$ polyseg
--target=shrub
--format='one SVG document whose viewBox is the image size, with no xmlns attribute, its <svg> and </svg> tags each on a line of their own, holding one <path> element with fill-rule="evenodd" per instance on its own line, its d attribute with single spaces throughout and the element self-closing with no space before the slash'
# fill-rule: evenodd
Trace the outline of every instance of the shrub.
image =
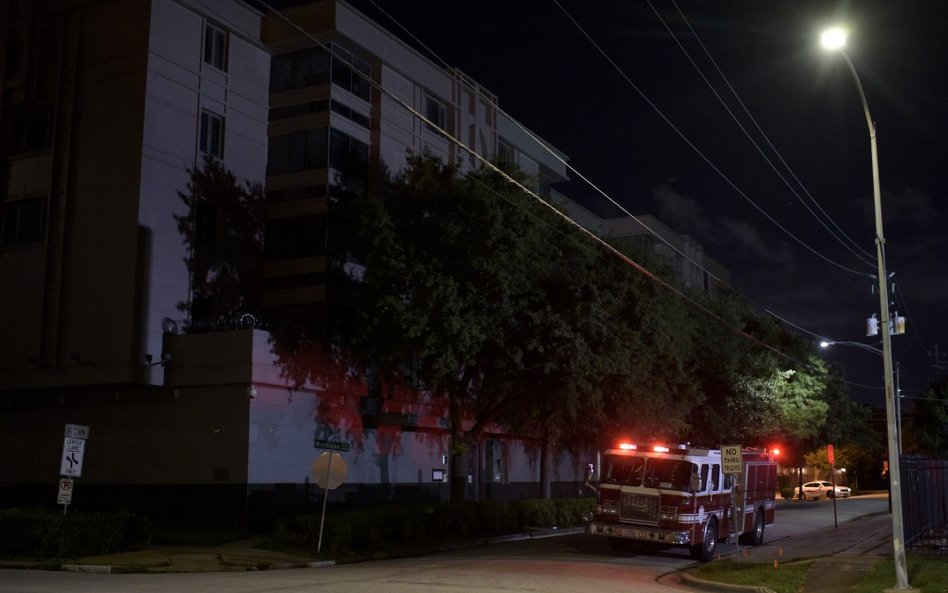
<svg viewBox="0 0 948 593">
<path fill-rule="evenodd" d="M 152 531 L 150 524 L 143 518 L 124 511 L 112 513 L 90 513 L 74 511 L 65 516 L 60 512 L 36 508 L 12 508 L 0 511 L 0 533 L 5 534 L 0 540 L 0 555 L 42 558 L 72 558 L 142 548 L 149 543 Z"/>
<path fill-rule="evenodd" d="M 593 498 L 549 500 L 524 500 L 509 504 L 491 502 L 477 503 L 412 505 L 397 505 L 381 509 L 340 512 L 327 514 L 323 531 L 322 550 L 331 554 L 352 555 L 369 554 L 385 549 L 401 551 L 411 548 L 433 548 L 453 540 L 487 537 L 513 533 L 528 527 L 563 527 L 580 525 L 584 514 L 593 508 Z M 283 518 L 278 523 L 275 535 L 280 544 L 312 552 L 317 548 L 320 517 L 317 513 Z"/>
<path fill-rule="evenodd" d="M 782 498 L 787 499 L 792 499 L 794 496 L 794 488 L 789 486 L 781 489 L 781 494 Z"/>
</svg>

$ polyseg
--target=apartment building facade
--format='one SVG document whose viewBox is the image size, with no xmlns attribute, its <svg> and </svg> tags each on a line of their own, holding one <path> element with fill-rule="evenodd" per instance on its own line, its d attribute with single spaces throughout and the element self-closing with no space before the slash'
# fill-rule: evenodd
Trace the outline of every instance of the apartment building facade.
<svg viewBox="0 0 948 593">
<path fill-rule="evenodd" d="M 535 177 L 538 191 L 566 177 L 563 163 L 542 149 L 519 143 L 524 130 L 497 109 L 497 98 L 459 71 L 438 66 L 343 2 L 322 1 L 285 11 L 286 20 L 238 0 L 210 4 L 196 0 L 14 0 L 4 6 L 7 37 L 2 108 L 4 178 L 0 256 L 0 398 L 0 442 L 6 458 L 0 469 L 0 505 L 53 504 L 61 468 L 64 425 L 89 426 L 84 466 L 75 489 L 75 506 L 141 508 L 168 525 L 248 528 L 269 508 L 309 509 L 322 494 L 313 486 L 312 465 L 320 442 L 346 442 L 349 477 L 330 499 L 335 503 L 446 497 L 447 440 L 444 413 L 404 391 L 384 405 L 366 402 L 366 379 L 359 377 L 338 386 L 288 380 L 260 318 L 310 329 L 326 322 L 332 296 L 324 276 L 331 257 L 348 257 L 333 235 L 333 203 L 349 192 L 375 188 L 385 170 L 398 171 L 408 155 L 428 150 L 466 171 L 479 165 L 469 149 L 491 158 L 501 152 Z M 207 158 L 218 160 L 239 179 L 266 184 L 267 193 L 262 313 L 236 320 L 190 319 L 191 278 L 185 262 L 190 254 L 175 219 L 188 213 L 180 194 L 188 191 L 189 169 L 200 169 Z M 500 431 L 487 435 L 469 460 L 469 498 L 517 498 L 535 493 L 539 470 L 531 447 Z M 576 494 L 587 460 L 563 454 L 553 471 L 560 493 Z"/>
<path fill-rule="evenodd" d="M 203 2 L 167 0 L 112 0 L 73 2 L 16 0 L 6 4 L 6 52 L 2 114 L 5 177 L 0 275 L 0 323 L 5 327 L 0 345 L 0 391 L 3 395 L 2 436 L 5 460 L 0 471 L 0 490 L 5 504 L 48 503 L 49 486 L 59 480 L 64 424 L 75 423 L 91 427 L 84 473 L 77 479 L 76 504 L 98 500 L 133 506 L 139 501 L 202 499 L 204 510 L 235 499 L 236 479 L 214 482 L 214 468 L 239 467 L 246 454 L 219 442 L 205 424 L 247 414 L 222 400 L 221 387 L 193 393 L 189 400 L 165 383 L 169 355 L 162 349 L 167 321 L 180 315 L 179 305 L 189 301 L 189 276 L 184 262 L 187 252 L 173 216 L 186 213 L 178 193 L 187 189 L 188 172 L 208 157 L 222 159 L 239 178 L 263 179 L 266 167 L 269 55 L 259 39 L 261 13 L 240 2 L 217 3 L 211 13 Z M 232 516 L 246 511 L 235 505 Z M 211 456 L 194 455 L 212 448 Z"/>
<path fill-rule="evenodd" d="M 605 215 L 596 214 L 579 203 L 553 189 L 551 199 L 561 207 L 574 221 L 603 238 L 630 242 L 646 257 L 654 258 L 654 262 L 665 266 L 671 277 L 687 289 L 715 295 L 731 286 L 730 271 L 706 252 L 702 244 L 693 237 L 678 233 L 652 215 L 646 214 L 628 216 L 612 204 L 604 204 Z M 648 267 L 651 261 L 642 261 Z"/>
</svg>

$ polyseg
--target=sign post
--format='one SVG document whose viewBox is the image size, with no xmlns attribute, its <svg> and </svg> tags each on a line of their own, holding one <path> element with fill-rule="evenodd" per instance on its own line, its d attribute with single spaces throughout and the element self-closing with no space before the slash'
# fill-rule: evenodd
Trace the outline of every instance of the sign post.
<svg viewBox="0 0 948 593">
<path fill-rule="evenodd" d="M 86 441 L 89 435 L 89 425 L 65 424 L 64 442 L 61 460 L 59 490 L 57 498 L 57 504 L 64 505 L 64 517 L 67 513 L 68 507 L 71 503 L 74 483 L 73 479 L 81 476 Z"/>
<path fill-rule="evenodd" d="M 321 546 L 324 526 L 326 506 L 328 498 L 328 491 L 336 488 L 344 482 L 347 474 L 347 466 L 341 455 L 337 451 L 349 451 L 349 443 L 316 439 L 314 447 L 331 450 L 322 452 L 313 463 L 313 474 L 317 485 L 324 488 L 324 493 L 317 547 L 317 553 L 321 552 Z"/>
<path fill-rule="evenodd" d="M 830 464 L 831 472 L 832 493 L 834 514 L 834 528 L 838 528 L 837 504 L 836 489 L 835 466 L 835 461 L 834 446 L 831 444 L 827 444 L 827 451 L 828 463 Z"/>
<path fill-rule="evenodd" d="M 744 525 L 738 525 L 739 520 L 742 524 L 744 519 L 743 498 L 740 477 L 743 473 L 742 444 L 721 445 L 721 456 L 722 470 L 724 474 L 733 476 L 731 491 L 731 518 L 729 534 L 729 543 L 733 543 L 738 546 L 736 550 L 736 557 L 740 562 L 739 539 L 739 534 Z"/>
</svg>

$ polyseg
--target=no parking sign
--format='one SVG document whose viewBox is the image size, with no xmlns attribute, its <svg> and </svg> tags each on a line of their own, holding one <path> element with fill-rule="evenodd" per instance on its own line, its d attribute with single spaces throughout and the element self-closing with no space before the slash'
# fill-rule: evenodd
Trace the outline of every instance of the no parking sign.
<svg viewBox="0 0 948 593">
<path fill-rule="evenodd" d="M 57 504 L 63 505 L 67 505 L 71 504 L 74 481 L 70 478 L 62 478 L 59 483 L 59 490 L 57 500 Z"/>
</svg>

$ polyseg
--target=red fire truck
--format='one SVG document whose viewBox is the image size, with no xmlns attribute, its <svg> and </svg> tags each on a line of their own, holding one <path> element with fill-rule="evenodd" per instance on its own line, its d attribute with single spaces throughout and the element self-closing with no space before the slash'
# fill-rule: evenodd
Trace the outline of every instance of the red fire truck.
<svg viewBox="0 0 948 593">
<path fill-rule="evenodd" d="M 604 452 L 599 483 L 590 485 L 598 492 L 595 511 L 586 523 L 586 533 L 610 538 L 610 543 L 618 550 L 635 541 L 689 547 L 692 557 L 705 562 L 713 558 L 718 542 L 733 532 L 740 537 L 740 542 L 755 546 L 762 544 L 764 528 L 774 523 L 777 484 L 776 464 L 764 451 L 748 449 L 742 450 L 742 474 L 723 474 L 721 450 L 686 446 L 671 448 L 659 445 L 641 446 L 630 443 L 622 443 Z"/>
</svg>

